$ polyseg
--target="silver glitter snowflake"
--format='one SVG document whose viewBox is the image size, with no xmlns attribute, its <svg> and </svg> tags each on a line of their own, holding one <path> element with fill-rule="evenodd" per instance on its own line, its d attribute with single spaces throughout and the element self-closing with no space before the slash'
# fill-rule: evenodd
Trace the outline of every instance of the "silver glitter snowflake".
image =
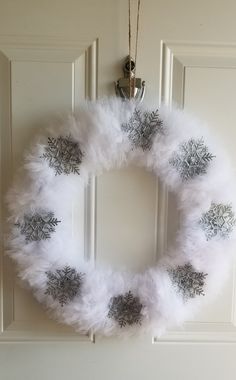
<svg viewBox="0 0 236 380">
<path fill-rule="evenodd" d="M 199 222 L 203 229 L 205 233 L 207 240 L 209 240 L 216 236 L 220 236 L 222 238 L 227 238 L 232 231 L 236 223 L 235 215 L 230 204 L 220 204 L 212 203 L 210 209 L 205 213 L 204 213 Z"/>
<path fill-rule="evenodd" d="M 144 112 L 144 113 L 140 110 L 136 108 L 133 114 L 128 123 L 122 125 L 122 130 L 128 134 L 130 140 L 131 140 L 132 144 L 135 148 L 139 147 L 145 150 L 150 150 L 152 145 L 154 136 L 158 133 L 163 133 L 163 122 L 164 121 L 160 120 L 158 110 L 151 112 Z"/>
<path fill-rule="evenodd" d="M 121 328 L 127 325 L 140 324 L 142 318 L 141 311 L 143 306 L 140 302 L 139 297 L 134 297 L 131 290 L 123 295 L 119 295 L 112 298 L 109 305 L 109 310 L 108 317 L 113 319 L 118 323 Z"/>
<path fill-rule="evenodd" d="M 79 174 L 79 167 L 82 161 L 83 155 L 81 151 L 78 143 L 72 140 L 70 136 L 64 138 L 60 136 L 60 137 L 56 138 L 50 137 L 48 139 L 48 146 L 45 147 L 45 152 L 43 156 L 48 162 L 50 167 L 54 169 L 56 175 L 73 173 L 74 174 Z"/>
<path fill-rule="evenodd" d="M 46 273 L 48 279 L 47 282 L 47 289 L 45 292 L 46 295 L 50 295 L 53 299 L 58 301 L 62 307 L 63 306 L 80 294 L 83 276 L 85 276 L 81 273 L 78 273 L 75 269 L 68 266 L 63 267 L 65 268 L 59 269 L 53 272 L 48 270 Z"/>
<path fill-rule="evenodd" d="M 191 139 L 182 143 L 179 148 L 179 151 L 174 153 L 172 157 L 169 162 L 180 174 L 181 178 L 185 181 L 193 178 L 197 176 L 205 173 L 210 161 L 215 157 L 208 151 L 208 147 L 204 143 L 203 138 L 197 139 Z"/>
<path fill-rule="evenodd" d="M 25 235 L 26 242 L 30 242 L 44 240 L 51 238 L 51 233 L 55 232 L 55 228 L 60 221 L 56 219 L 53 212 L 41 211 L 30 215 L 26 214 L 22 222 L 16 223 L 16 226 L 20 228 L 21 235 Z"/>
<path fill-rule="evenodd" d="M 176 267 L 168 270 L 168 273 L 174 286 L 182 295 L 185 300 L 192 298 L 196 296 L 205 295 L 203 290 L 207 274 L 202 272 L 198 272 L 194 270 L 193 266 L 189 263 L 185 264 L 185 265 Z"/>
</svg>

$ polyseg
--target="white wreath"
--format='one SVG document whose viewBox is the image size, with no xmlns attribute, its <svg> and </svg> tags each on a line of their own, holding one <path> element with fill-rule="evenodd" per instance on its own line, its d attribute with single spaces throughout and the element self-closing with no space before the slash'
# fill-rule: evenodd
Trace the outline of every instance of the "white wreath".
<svg viewBox="0 0 236 380">
<path fill-rule="evenodd" d="M 232 264 L 232 253 L 235 240 L 234 191 L 230 166 L 226 158 L 198 122 L 181 110 L 162 108 L 148 112 L 131 102 L 123 102 L 118 99 L 108 99 L 96 102 L 87 102 L 83 105 L 61 125 L 55 125 L 35 143 L 25 159 L 23 170 L 8 195 L 11 228 L 8 253 L 18 264 L 19 276 L 32 290 L 36 298 L 48 308 L 57 320 L 72 326 L 78 331 L 85 333 L 90 330 L 103 335 L 126 334 L 138 331 L 149 331 L 160 336 L 168 327 L 180 324 L 194 313 L 202 303 L 219 292 Z M 109 268 L 96 267 L 83 259 L 83 253 L 79 254 L 76 240 L 71 233 L 71 210 L 70 197 L 87 184 L 88 178 L 110 168 L 121 167 L 132 161 L 153 172 L 177 195 L 179 209 L 181 213 L 181 224 L 174 247 L 168 250 L 156 265 L 141 273 L 117 272 Z"/>
</svg>

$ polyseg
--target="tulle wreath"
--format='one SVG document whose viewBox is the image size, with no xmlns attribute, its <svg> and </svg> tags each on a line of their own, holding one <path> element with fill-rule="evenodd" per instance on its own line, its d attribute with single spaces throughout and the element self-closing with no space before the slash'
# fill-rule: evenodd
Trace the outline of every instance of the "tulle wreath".
<svg viewBox="0 0 236 380">
<path fill-rule="evenodd" d="M 86 333 L 90 330 L 101 335 L 125 335 L 140 332 L 148 332 L 160 336 L 167 328 L 181 324 L 195 313 L 201 305 L 218 294 L 229 272 L 235 241 L 234 186 L 229 161 L 202 124 L 184 111 L 162 107 L 155 110 L 147 110 L 131 101 L 124 102 L 118 99 L 108 99 L 94 102 L 86 102 L 60 124 L 51 127 L 39 137 L 25 157 L 24 164 L 7 197 L 9 212 L 10 233 L 8 239 L 8 253 L 18 265 L 18 275 L 33 292 L 37 300 L 45 306 L 57 320 L 73 327 L 77 332 Z M 143 167 L 155 174 L 177 197 L 181 220 L 175 244 L 156 264 L 140 273 L 116 271 L 109 267 L 99 266 L 85 260 L 76 240 L 71 233 L 71 196 L 88 184 L 89 178 L 112 168 L 119 168 L 132 162 Z"/>
</svg>

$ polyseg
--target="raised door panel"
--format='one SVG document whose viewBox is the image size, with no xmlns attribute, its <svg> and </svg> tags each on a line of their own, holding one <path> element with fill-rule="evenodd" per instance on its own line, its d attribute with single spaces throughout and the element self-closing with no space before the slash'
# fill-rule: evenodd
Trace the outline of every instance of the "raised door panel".
<svg viewBox="0 0 236 380">
<path fill-rule="evenodd" d="M 234 126 L 234 122 L 236 115 L 234 104 L 234 84 L 236 80 L 236 49 L 229 46 L 168 42 L 162 42 L 162 63 L 160 97 L 165 103 L 170 105 L 174 103 L 191 113 L 197 115 L 199 119 L 207 122 L 212 133 L 226 149 L 232 162 L 236 164 L 236 158 L 234 144 L 236 134 Z M 183 330 L 174 329 L 159 340 L 155 337 L 155 341 L 236 341 L 235 309 L 236 305 L 235 290 L 235 269 L 233 265 L 228 281 L 218 298 L 213 303 L 205 298 L 206 304 L 193 321 L 186 322 Z M 177 205 L 173 195 L 169 194 L 169 202 L 167 206 L 167 222 L 166 245 L 173 241 L 178 226 L 176 214 Z"/>
<path fill-rule="evenodd" d="M 1 120 L 2 142 L 1 159 L 2 189 L 4 194 L 12 178 L 12 174 L 22 162 L 24 149 L 29 145 L 33 137 L 50 123 L 55 121 L 74 109 L 85 98 L 95 99 L 97 90 L 96 74 L 97 70 L 97 41 L 84 43 L 46 39 L 20 40 L 16 45 L 9 38 L 0 40 L 0 58 Z M 4 247 L 1 247 L 1 271 L 2 291 L 1 314 L 1 340 L 54 340 L 63 339 L 89 341 L 93 340 L 93 336 L 89 334 L 83 338 L 69 328 L 57 324 L 49 319 L 41 306 L 34 300 L 29 291 L 22 288 L 14 272 L 14 266 L 4 254 Z M 71 200 L 71 231 L 78 243 L 78 254 L 90 255 L 89 259 L 94 260 L 95 193 L 96 189 L 95 179 L 91 178 L 89 187 L 79 192 L 77 198 Z M 6 212 L 3 198 L 2 201 L 2 221 L 6 216 Z"/>
</svg>

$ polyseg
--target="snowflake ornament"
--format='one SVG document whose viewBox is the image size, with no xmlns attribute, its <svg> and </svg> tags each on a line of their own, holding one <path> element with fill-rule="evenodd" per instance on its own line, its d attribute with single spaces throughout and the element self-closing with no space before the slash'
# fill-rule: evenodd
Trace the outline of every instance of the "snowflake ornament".
<svg viewBox="0 0 236 380">
<path fill-rule="evenodd" d="M 80 294 L 80 291 L 82 283 L 83 275 L 82 273 L 78 273 L 75 269 L 68 266 L 66 266 L 62 269 L 58 269 L 53 272 L 48 270 L 46 273 L 48 279 L 47 282 L 47 289 L 45 292 L 46 295 L 50 295 L 53 299 L 58 301 L 62 307 L 63 306 Z"/>
<path fill-rule="evenodd" d="M 60 221 L 55 218 L 53 212 L 40 211 L 42 212 L 37 212 L 32 215 L 25 214 L 24 217 L 23 222 L 14 224 L 20 228 L 20 233 L 25 236 L 26 242 L 30 242 L 44 240 L 51 238 L 51 233 L 55 232 L 55 228 Z"/>
<path fill-rule="evenodd" d="M 163 133 L 163 122 L 164 121 L 160 120 L 158 110 L 150 112 L 146 112 L 142 113 L 139 109 L 136 108 L 133 114 L 128 123 L 122 125 L 122 130 L 127 133 L 132 144 L 135 148 L 141 147 L 144 151 L 152 149 L 151 148 L 154 136 L 158 133 Z"/>
<path fill-rule="evenodd" d="M 75 174 L 79 174 L 79 167 L 82 161 L 83 154 L 81 151 L 78 143 L 72 140 L 70 136 L 64 138 L 60 136 L 60 137 L 56 138 L 50 137 L 48 139 L 48 146 L 45 147 L 45 152 L 43 156 L 48 162 L 50 167 L 54 169 L 56 175 L 67 174 L 67 175 L 71 173 Z"/>
<path fill-rule="evenodd" d="M 109 305 L 109 310 L 108 317 L 113 319 L 118 323 L 121 328 L 127 326 L 125 325 L 141 324 L 142 314 L 141 316 L 141 311 L 143 307 L 138 297 L 134 297 L 131 290 L 123 295 L 119 295 L 112 298 Z"/>
<path fill-rule="evenodd" d="M 208 151 L 208 147 L 204 143 L 203 138 L 195 139 L 191 138 L 191 139 L 181 144 L 178 152 L 175 152 L 169 162 L 180 174 L 181 178 L 185 181 L 193 178 L 197 176 L 202 174 L 206 174 L 206 170 L 210 161 L 215 157 Z"/>
<path fill-rule="evenodd" d="M 236 223 L 235 215 L 232 209 L 232 206 L 228 204 L 220 204 L 212 203 L 210 209 L 205 213 L 204 213 L 199 222 L 203 229 L 205 233 L 207 240 L 209 240 L 217 236 L 221 238 L 228 238 L 234 227 Z"/>
<path fill-rule="evenodd" d="M 198 272 L 194 270 L 193 266 L 189 263 L 185 264 L 185 265 L 167 270 L 173 284 L 182 295 L 185 300 L 201 295 L 205 295 L 203 290 L 207 274 L 202 272 Z"/>
</svg>

